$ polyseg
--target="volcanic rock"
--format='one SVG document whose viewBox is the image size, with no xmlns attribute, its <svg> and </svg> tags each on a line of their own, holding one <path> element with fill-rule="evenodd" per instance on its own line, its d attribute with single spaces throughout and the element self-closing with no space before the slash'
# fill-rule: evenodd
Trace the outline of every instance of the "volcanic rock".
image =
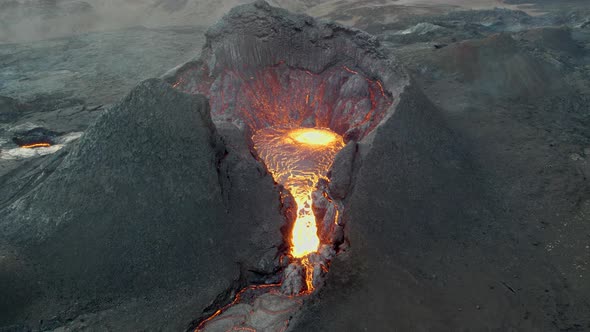
<svg viewBox="0 0 590 332">
<path fill-rule="evenodd" d="M 360 111 L 360 118 L 338 124 L 345 139 L 359 142 L 341 221 L 346 221 L 346 248 L 331 264 L 327 282 L 293 329 L 302 331 L 365 330 L 468 330 L 579 331 L 589 329 L 587 237 L 590 209 L 587 161 L 575 157 L 590 146 L 587 106 L 590 100 L 587 57 L 590 41 L 587 31 L 588 14 L 583 11 L 553 15 L 530 16 L 518 11 L 454 11 L 447 15 L 414 17 L 401 7 L 348 2 L 355 9 L 344 13 L 341 1 L 323 9 L 322 17 L 363 24 L 380 34 L 378 38 L 331 23 L 321 24 L 305 16 L 294 16 L 261 3 L 236 9 L 212 31 L 201 58 L 173 70 L 166 80 L 182 90 L 210 96 L 213 118 L 235 123 L 228 130 L 216 122 L 222 142 L 209 147 L 210 138 L 177 141 L 168 133 L 166 148 L 132 140 L 133 155 L 175 154 L 170 164 L 150 159 L 150 166 L 122 162 L 120 143 L 134 137 L 134 129 L 124 134 L 111 113 L 117 136 L 104 124 L 101 131 L 117 138 L 112 161 L 98 160 L 94 153 L 76 154 L 80 147 L 72 146 L 53 155 L 0 166 L 0 229 L 10 228 L 14 237 L 0 232 L 0 325 L 12 330 L 45 330 L 62 325 L 72 330 L 112 328 L 128 331 L 182 329 L 180 321 L 203 318 L 225 304 L 251 277 L 259 281 L 273 268 L 274 244 L 249 233 L 255 229 L 273 229 L 226 211 L 249 212 L 239 199 L 254 203 L 259 191 L 270 195 L 253 210 L 274 205 L 273 188 L 266 173 L 247 190 L 241 190 L 241 172 L 253 180 L 261 165 L 231 155 L 248 156 L 240 137 L 252 135 L 237 106 L 245 99 L 249 110 L 255 110 L 252 95 L 300 102 L 293 107 L 271 102 L 268 113 L 290 124 L 334 126 L 314 114 L 338 105 L 337 119 Z M 71 132 L 72 119 L 85 129 L 92 117 L 81 117 L 76 103 L 66 112 L 54 103 L 72 97 L 85 99 L 90 105 L 109 104 L 135 83 L 188 57 L 201 42 L 199 27 L 156 30 L 143 28 L 92 34 L 34 44 L 10 44 L 2 48 L 2 94 L 41 100 L 44 107 L 0 113 L 1 121 L 47 120 L 49 110 L 54 116 L 50 130 Z M 205 178 L 194 181 L 193 172 L 220 175 L 207 209 L 191 218 L 182 217 L 170 187 L 150 186 L 148 216 L 130 219 L 133 225 L 108 221 L 102 233 L 96 231 L 107 211 L 98 209 L 74 232 L 72 220 L 59 224 L 61 235 L 52 222 L 46 224 L 50 234 L 40 242 L 32 224 L 44 225 L 44 209 L 48 209 L 48 219 L 56 222 L 58 210 L 79 212 L 76 203 L 115 205 L 115 215 L 123 215 L 122 206 L 104 199 L 106 189 L 86 200 L 75 197 L 73 204 L 61 198 L 68 189 L 59 187 L 67 161 L 90 170 L 63 183 L 78 192 L 93 176 L 134 167 L 133 171 L 143 175 L 155 164 L 154 181 L 163 177 L 174 187 L 184 189 L 196 212 L 206 203 L 195 203 L 191 193 L 207 188 Z M 146 249 L 158 222 L 157 210 L 170 206 L 167 212 L 186 227 L 163 229 L 175 239 Z M 92 294 L 79 293 L 73 271 L 84 271 L 81 262 L 84 258 L 106 292 L 83 277 Z M 361 126 L 373 92 L 382 101 L 369 128 Z M 154 278 L 151 286 L 176 284 L 162 290 L 146 291 L 145 275 L 128 270 L 143 264 Z M 525 0 L 540 10 L 569 6 L 549 0 Z M 315 92 L 323 85 L 331 92 L 306 99 L 305 88 Z M 117 287 L 120 275 L 126 281 L 138 275 L 135 287 Z M 442 28 L 398 34 L 419 24 Z M 347 80 L 359 87 L 368 82 L 369 90 L 341 89 Z M 29 219 L 7 209 L 35 209 Z M 91 141 L 104 142 L 103 133 L 91 129 Z M 282 212 L 294 211 L 283 191 Z M 119 249 L 125 243 L 131 248 L 144 246 L 139 254 Z M 164 123 L 177 109 L 167 107 L 169 112 L 156 118 Z M 117 273 L 111 273 L 117 256 L 123 257 Z M 120 178 L 144 180 L 122 170 Z M 166 262 L 176 266 L 165 281 Z M 400 69 L 402 64 L 413 74 L 413 83 Z M 542 28 L 538 25 L 568 25 L 572 28 Z M 204 152 L 191 161 L 186 151 Z M 12 139 L 12 133 L 0 137 L 0 145 Z M 195 159 L 215 162 L 186 166 Z M 31 228 L 32 232 L 20 245 L 17 240 Z M 337 226 L 333 233 L 344 239 L 343 228 Z M 1 5 L 4 10 L 19 4 L 14 1 Z M 143 207 L 133 203 L 129 214 Z M 104 271 L 94 266 L 109 261 Z M 22 233 L 11 222 L 23 223 Z M 236 314 L 244 314 L 244 307 L 236 306 Z M 77 256 L 71 269 L 67 258 Z M 234 259 L 240 252 L 251 258 Z M 281 85 L 280 94 L 268 93 Z M 253 61 L 242 67 L 241 58 Z M 56 277 L 63 268 L 66 278 Z M 67 298 L 58 300 L 62 289 Z M 224 213 L 233 217 L 215 219 Z"/>
<path fill-rule="evenodd" d="M 293 331 L 378 330 L 385 326 L 394 326 L 402 330 L 453 330 L 451 323 L 443 320 L 449 314 L 446 309 L 454 306 L 442 302 L 441 295 L 435 292 L 430 296 L 436 304 L 421 304 L 418 300 L 433 291 L 428 284 L 414 275 L 414 271 L 426 265 L 424 256 L 436 250 L 438 239 L 458 237 L 465 238 L 473 225 L 462 223 L 475 217 L 471 211 L 487 210 L 475 181 L 475 175 L 462 147 L 445 126 L 434 107 L 415 86 L 408 86 L 402 95 L 393 115 L 377 129 L 372 139 L 359 142 L 362 159 L 360 169 L 356 169 L 356 180 L 352 191 L 347 197 L 343 216 L 346 220 L 346 236 L 352 246 L 345 255 L 336 257 L 332 264 L 318 302 L 305 310 Z M 420 259 L 421 265 L 412 265 L 412 259 Z"/>
<path fill-rule="evenodd" d="M 391 117 L 374 131 L 374 136 L 359 141 L 358 167 L 354 168 L 354 184 L 345 201 L 346 236 L 350 243 L 349 249 L 332 261 L 326 283 L 314 304 L 307 308 L 294 327 L 294 331 L 372 330 L 397 329 L 401 331 L 506 330 L 585 330 L 589 325 L 587 275 L 570 266 L 583 252 L 587 231 L 580 222 L 589 210 L 588 185 L 579 161 L 566 158 L 572 152 L 579 153 L 590 140 L 583 102 L 589 99 L 588 76 L 580 73 L 584 51 L 575 45 L 583 41 L 588 46 L 588 36 L 560 31 L 535 31 L 495 34 L 483 39 L 455 43 L 439 50 L 413 47 L 392 50 L 413 74 L 415 80 L 401 96 Z M 556 238 L 568 238 L 566 245 Z M 572 259 L 562 256 L 567 251 Z"/>
<path fill-rule="evenodd" d="M 336 222 L 337 212 L 337 208 L 333 202 L 329 202 L 323 217 L 319 219 L 318 226 L 318 235 L 322 241 L 322 243 L 330 243 L 330 239 L 331 239 Z"/>
<path fill-rule="evenodd" d="M 284 10 L 272 7 L 262 0 L 255 3 L 234 8 L 217 24 L 207 32 L 207 42 L 198 60 L 189 62 L 167 73 L 165 79 L 179 89 L 191 93 L 202 93 L 210 98 L 213 120 L 232 122 L 240 128 L 249 128 L 244 132 L 253 132 L 264 127 L 305 126 L 328 127 L 337 133 L 355 139 L 361 138 L 375 128 L 386 115 L 395 97 L 409 79 L 396 63 L 379 52 L 379 43 L 374 37 L 358 30 L 351 29 L 332 23 L 318 22 L 307 16 L 291 14 Z"/>
<path fill-rule="evenodd" d="M 302 303 L 299 299 L 285 296 L 281 294 L 273 294 L 267 293 L 256 299 L 253 305 L 253 311 L 247 320 L 248 325 L 252 326 L 261 331 L 279 331 L 285 328 L 286 324 L 291 315 L 293 315 Z"/>
<path fill-rule="evenodd" d="M 210 332 L 223 332 L 233 330 L 280 331 L 284 331 L 288 323 L 290 316 L 294 314 L 302 305 L 302 301 L 295 297 L 283 295 L 279 293 L 266 293 L 256 298 L 252 304 L 240 303 L 230 307 L 221 314 L 205 324 L 203 331 Z"/>
<path fill-rule="evenodd" d="M 45 143 L 54 144 L 57 137 L 61 134 L 41 127 L 39 127 L 23 132 L 17 132 L 13 137 L 13 142 L 20 146 L 39 143 Z"/>
<path fill-rule="evenodd" d="M 354 141 L 350 141 L 336 156 L 331 171 L 329 189 L 332 196 L 337 199 L 341 199 L 345 198 L 352 180 L 352 175 L 354 160 L 357 150 L 357 143 Z"/>
<path fill-rule="evenodd" d="M 301 264 L 297 263 L 292 263 L 283 271 L 283 278 L 281 286 L 281 292 L 286 295 L 296 295 L 300 293 L 304 290 L 305 280 L 305 273 Z"/>
<path fill-rule="evenodd" d="M 242 271 L 253 270 L 263 273 L 275 270 L 274 259 L 283 240 L 279 228 L 285 219 L 280 214 L 279 194 L 270 178 L 251 157 L 244 161 L 244 147 L 224 143 L 210 118 L 207 100 L 202 96 L 185 94 L 156 79 L 142 82 L 124 99 L 100 118 L 45 180 L 2 210 L 0 221 L 0 251 L 10 259 L 1 260 L 0 325 L 16 324 L 43 329 L 57 327 L 83 313 L 88 315 L 83 319 L 99 330 L 106 324 L 125 330 L 184 328 L 215 300 L 221 303 L 230 300 L 230 292 L 254 277 Z M 168 314 L 156 317 L 148 313 L 164 311 Z"/>
<path fill-rule="evenodd" d="M 331 243 L 337 246 L 338 246 L 343 243 L 344 239 L 344 227 L 339 225 L 336 225 L 332 230 L 330 236 L 329 243 Z"/>
<path fill-rule="evenodd" d="M 325 192 L 323 188 L 321 189 L 315 190 L 312 194 L 312 207 L 314 215 L 316 218 L 316 220 L 323 220 L 323 218 L 330 203 L 330 202 L 324 195 Z"/>
<path fill-rule="evenodd" d="M 279 248 L 283 249 L 282 241 L 277 241 L 277 236 L 280 232 L 282 226 L 286 226 L 286 217 L 278 217 L 282 215 L 279 188 L 274 186 L 272 177 L 265 169 L 264 165 L 254 158 L 246 140 L 244 140 L 244 132 L 231 123 L 221 122 L 215 124 L 226 150 L 225 154 L 220 163 L 220 182 L 224 202 L 229 214 L 238 218 L 238 223 L 256 219 L 259 225 L 250 230 L 251 241 L 258 239 L 272 239 L 268 246 L 255 245 L 250 247 L 252 251 L 244 254 L 253 255 L 249 257 L 243 257 L 246 261 L 250 260 L 254 261 L 258 258 L 256 265 L 251 268 L 258 274 L 265 275 L 275 273 L 280 264 L 279 259 L 280 255 Z"/>
<path fill-rule="evenodd" d="M 13 122 L 20 117 L 25 109 L 25 106 L 20 103 L 16 100 L 8 97 L 0 96 L 0 122 L 5 123 Z"/>
</svg>

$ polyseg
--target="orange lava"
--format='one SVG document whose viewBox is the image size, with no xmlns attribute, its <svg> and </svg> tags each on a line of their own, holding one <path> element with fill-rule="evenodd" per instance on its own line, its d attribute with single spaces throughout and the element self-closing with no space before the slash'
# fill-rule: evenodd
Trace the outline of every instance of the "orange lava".
<svg viewBox="0 0 590 332">
<path fill-rule="evenodd" d="M 312 279 L 313 269 L 307 258 L 308 255 L 318 250 L 320 244 L 315 217 L 312 210 L 312 194 L 318 181 L 325 176 L 332 164 L 335 156 L 344 146 L 342 137 L 329 129 L 319 128 L 266 128 L 256 132 L 252 138 L 256 150 L 273 176 L 276 182 L 281 184 L 291 193 L 297 205 L 297 218 L 293 226 L 290 242 L 292 257 L 300 259 L 306 270 L 307 291 L 313 290 Z"/>
<path fill-rule="evenodd" d="M 289 137 L 297 142 L 305 145 L 318 146 L 329 146 L 337 140 L 339 136 L 336 134 L 328 130 L 308 128 L 302 128 L 300 129 L 296 129 L 289 132 Z"/>
<path fill-rule="evenodd" d="M 23 145 L 19 147 L 24 148 L 32 148 L 45 147 L 49 147 L 52 145 L 49 143 L 32 143 L 34 144 Z"/>
</svg>

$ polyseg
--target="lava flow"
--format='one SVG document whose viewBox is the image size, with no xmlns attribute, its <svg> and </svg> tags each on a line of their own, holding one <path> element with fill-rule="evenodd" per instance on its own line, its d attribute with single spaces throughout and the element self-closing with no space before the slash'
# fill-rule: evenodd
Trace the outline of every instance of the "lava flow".
<svg viewBox="0 0 590 332">
<path fill-rule="evenodd" d="M 22 148 L 34 148 L 45 147 L 49 147 L 52 145 L 49 143 L 44 142 L 40 143 L 35 143 L 23 145 L 19 146 Z"/>
<path fill-rule="evenodd" d="M 335 155 L 345 146 L 342 137 L 329 129 L 319 128 L 271 128 L 258 130 L 252 138 L 254 147 L 274 178 L 276 182 L 283 185 L 292 195 L 297 205 L 297 217 L 294 223 L 290 241 L 291 248 L 290 253 L 293 258 L 298 259 L 305 268 L 307 291 L 313 291 L 313 268 L 308 259 L 308 255 L 317 251 L 320 245 L 315 217 L 312 208 L 312 193 L 315 189 L 315 186 L 321 178 L 325 178 L 327 173 L 333 162 Z"/>
</svg>

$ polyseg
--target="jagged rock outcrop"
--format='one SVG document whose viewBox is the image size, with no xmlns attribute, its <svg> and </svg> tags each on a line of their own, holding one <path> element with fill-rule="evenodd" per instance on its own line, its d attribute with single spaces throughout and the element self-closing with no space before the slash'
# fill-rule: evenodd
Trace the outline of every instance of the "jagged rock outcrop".
<svg viewBox="0 0 590 332">
<path fill-rule="evenodd" d="M 343 199 L 347 195 L 352 179 L 352 175 L 355 157 L 357 152 L 357 143 L 354 141 L 350 141 L 336 156 L 331 170 L 329 187 L 330 193 L 335 199 Z"/>
</svg>

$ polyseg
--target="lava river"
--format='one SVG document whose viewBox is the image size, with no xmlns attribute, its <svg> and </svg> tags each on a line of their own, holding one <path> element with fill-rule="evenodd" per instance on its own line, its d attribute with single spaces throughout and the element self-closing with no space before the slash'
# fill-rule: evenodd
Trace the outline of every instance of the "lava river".
<svg viewBox="0 0 590 332">
<path fill-rule="evenodd" d="M 252 139 L 255 149 L 273 176 L 276 182 L 284 186 L 292 195 L 297 205 L 297 217 L 294 223 L 290 240 L 290 254 L 295 259 L 299 259 L 305 269 L 307 289 L 308 293 L 313 290 L 313 268 L 309 263 L 308 255 L 315 252 L 319 249 L 320 244 L 315 217 L 312 210 L 312 193 L 315 189 L 315 186 L 321 178 L 325 178 L 327 173 L 333 162 L 335 155 L 345 146 L 342 137 L 329 129 L 319 128 L 265 128 L 256 132 Z"/>
<path fill-rule="evenodd" d="M 324 250 L 332 246 L 321 242 L 312 206 L 314 193 L 320 180 L 328 181 L 327 175 L 336 155 L 344 146 L 343 138 L 333 131 L 323 128 L 285 128 L 270 127 L 256 131 L 252 138 L 254 148 L 276 181 L 289 191 L 297 207 L 297 213 L 288 242 L 290 246 L 289 253 L 291 264 L 284 270 L 281 284 L 251 285 L 241 290 L 231 303 L 218 310 L 211 316 L 200 322 L 195 331 L 285 331 L 292 316 L 303 304 L 302 295 L 310 294 L 318 280 L 318 272 L 325 271 L 329 258 Z M 287 286 L 304 279 L 305 285 Z M 244 297 L 250 300 L 243 301 Z"/>
</svg>

